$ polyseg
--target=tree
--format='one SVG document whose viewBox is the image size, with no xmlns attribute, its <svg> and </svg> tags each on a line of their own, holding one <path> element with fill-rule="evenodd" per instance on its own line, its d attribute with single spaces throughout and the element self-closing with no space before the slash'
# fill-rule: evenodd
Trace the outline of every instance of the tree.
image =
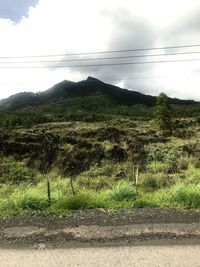
<svg viewBox="0 0 200 267">
<path fill-rule="evenodd" d="M 156 101 L 155 114 L 155 118 L 161 132 L 165 135 L 170 135 L 172 134 L 172 130 L 171 111 L 171 107 L 169 103 L 169 100 L 166 94 L 162 93 L 157 97 Z"/>
</svg>

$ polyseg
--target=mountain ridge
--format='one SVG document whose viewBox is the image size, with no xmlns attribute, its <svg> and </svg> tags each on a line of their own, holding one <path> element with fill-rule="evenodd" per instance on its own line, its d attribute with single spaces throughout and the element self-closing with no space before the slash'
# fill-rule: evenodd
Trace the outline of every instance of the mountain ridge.
<svg viewBox="0 0 200 267">
<path fill-rule="evenodd" d="M 0 107 L 17 110 L 29 106 L 36 106 L 47 103 L 59 101 L 68 98 L 81 97 L 88 96 L 93 94 L 98 93 L 109 96 L 114 103 L 124 105 L 145 104 L 143 105 L 151 106 L 155 105 L 156 97 L 154 96 L 144 94 L 139 92 L 121 88 L 104 82 L 93 77 L 89 76 L 86 80 L 75 82 L 64 80 L 56 84 L 47 90 L 43 92 L 31 93 L 33 92 L 24 92 L 18 93 L 9 97 L 5 99 L 0 100 Z M 168 98 L 171 104 L 181 104 L 185 105 L 199 103 L 193 100 L 183 100 L 175 98 Z"/>
</svg>

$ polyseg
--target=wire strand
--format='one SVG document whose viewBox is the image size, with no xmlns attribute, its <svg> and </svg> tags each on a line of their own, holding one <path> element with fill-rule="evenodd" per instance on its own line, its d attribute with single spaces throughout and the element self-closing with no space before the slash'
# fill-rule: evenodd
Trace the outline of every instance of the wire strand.
<svg viewBox="0 0 200 267">
<path fill-rule="evenodd" d="M 164 56 L 184 55 L 196 54 L 200 54 L 200 51 L 191 51 L 189 52 L 168 53 L 156 54 L 142 55 L 124 56 L 109 57 L 97 58 L 90 58 L 72 59 L 54 60 L 48 60 L 30 61 L 0 61 L 0 64 L 21 64 L 42 63 L 54 63 L 69 62 L 88 61 L 94 61 L 105 60 L 109 60 L 133 58 L 153 57 Z"/>
<path fill-rule="evenodd" d="M 167 63 L 187 62 L 198 61 L 200 61 L 200 58 L 196 59 L 188 59 L 172 60 L 168 60 L 152 61 L 148 61 L 132 62 L 116 63 L 98 64 L 92 64 L 68 65 L 42 66 L 0 66 L 0 69 L 26 69 L 44 68 L 72 68 L 97 67 L 116 66 L 129 65 L 148 64 Z"/>
<path fill-rule="evenodd" d="M 186 45 L 170 46 L 160 47 L 142 48 L 129 49 L 119 50 L 100 51 L 92 52 L 74 53 L 55 54 L 44 55 L 40 55 L 22 56 L 1 56 L 0 59 L 7 59 L 24 58 L 29 58 L 48 57 L 54 57 L 69 56 L 73 56 L 88 55 L 99 54 L 118 53 L 132 52 L 147 51 L 159 50 L 168 49 L 172 49 L 187 48 L 196 47 L 200 47 L 200 44 L 189 44 L 191 45 Z"/>
</svg>

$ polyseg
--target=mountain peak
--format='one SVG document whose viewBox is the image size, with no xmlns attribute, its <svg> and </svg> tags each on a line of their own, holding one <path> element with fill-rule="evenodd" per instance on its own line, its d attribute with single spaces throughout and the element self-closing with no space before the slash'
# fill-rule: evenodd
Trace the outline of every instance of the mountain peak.
<svg viewBox="0 0 200 267">
<path fill-rule="evenodd" d="M 102 81 L 98 80 L 98 79 L 91 76 L 88 76 L 87 81 L 92 81 L 101 82 L 102 84 Z"/>
</svg>

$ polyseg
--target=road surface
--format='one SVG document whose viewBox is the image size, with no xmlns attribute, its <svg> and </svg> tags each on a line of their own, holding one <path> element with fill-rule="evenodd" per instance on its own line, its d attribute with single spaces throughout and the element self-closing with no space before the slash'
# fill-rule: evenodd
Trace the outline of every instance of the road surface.
<svg viewBox="0 0 200 267">
<path fill-rule="evenodd" d="M 184 245 L 177 245 L 169 246 L 163 245 L 165 246 L 135 246 L 113 247 L 80 248 L 54 249 L 48 249 L 38 250 L 34 249 L 30 250 L 26 249 L 25 250 L 15 249 L 0 249 L 0 266 L 3 267 L 48 267 L 63 267 L 67 266 L 92 267 L 110 267 L 127 266 L 158 267 L 162 266 L 171 267 L 169 266 L 186 267 L 190 266 L 193 267 L 200 266 L 200 246 L 198 245 L 190 246 Z"/>
<path fill-rule="evenodd" d="M 54 216 L 42 217 L 37 216 L 25 217 L 0 218 L 0 267 L 55 267 L 73 266 L 95 267 L 102 266 L 104 267 L 133 266 L 151 267 L 164 266 L 193 267 L 200 266 L 200 210 L 160 209 L 123 209 L 116 211 L 98 209 L 96 210 L 83 210 L 77 211 L 66 217 L 58 217 Z"/>
</svg>

